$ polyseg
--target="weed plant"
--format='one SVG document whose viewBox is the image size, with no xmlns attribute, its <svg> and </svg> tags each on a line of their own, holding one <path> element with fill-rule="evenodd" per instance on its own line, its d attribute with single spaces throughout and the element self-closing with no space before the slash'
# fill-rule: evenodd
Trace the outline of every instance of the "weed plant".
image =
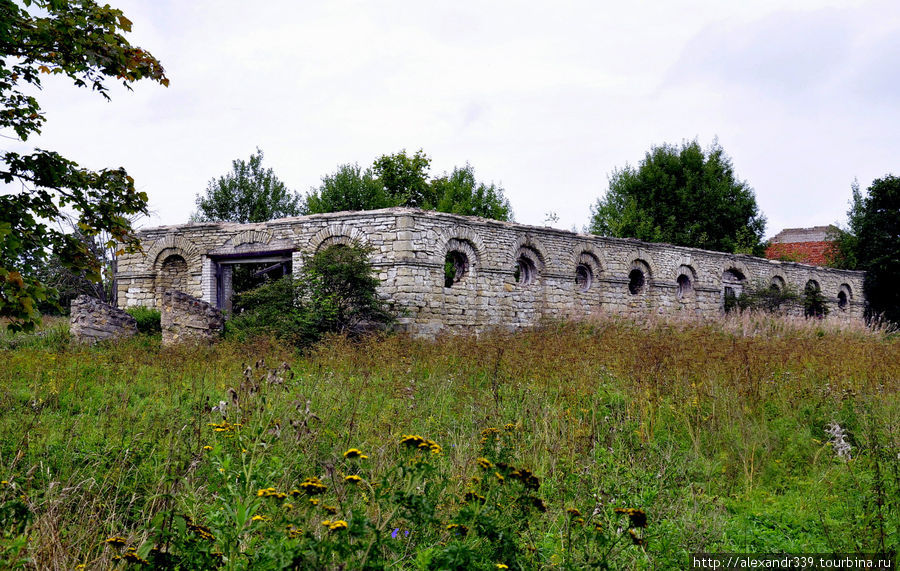
<svg viewBox="0 0 900 571">
<path fill-rule="evenodd" d="M 359 341 L 333 336 L 301 354 L 275 340 L 226 341 L 211 347 L 160 348 L 158 337 L 143 337 L 95 347 L 4 340 L 0 355 L 0 567 L 59 569 L 152 565 L 159 568 L 476 569 L 684 568 L 693 552 L 896 552 L 900 541 L 900 343 L 888 332 L 818 320 L 777 319 L 744 313 L 717 323 L 652 319 L 639 323 L 609 317 L 579 324 L 552 323 L 526 331 L 422 340 L 400 335 L 372 337 Z"/>
</svg>

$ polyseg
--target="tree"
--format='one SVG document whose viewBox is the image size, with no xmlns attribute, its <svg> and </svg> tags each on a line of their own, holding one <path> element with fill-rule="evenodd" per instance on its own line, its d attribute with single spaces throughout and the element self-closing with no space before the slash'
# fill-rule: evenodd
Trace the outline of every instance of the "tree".
<svg viewBox="0 0 900 571">
<path fill-rule="evenodd" d="M 393 155 L 383 155 L 374 161 L 373 167 L 364 171 L 356 164 L 341 165 L 334 174 L 323 177 L 321 186 L 306 195 L 305 208 L 307 214 L 353 210 L 371 210 L 396 206 L 403 206 L 507 221 L 512 219 L 512 210 L 502 188 L 494 184 L 487 185 L 476 181 L 473 167 L 467 163 L 463 168 L 455 167 L 451 173 L 429 180 L 428 170 L 431 160 L 421 149 L 411 156 L 403 150 Z"/>
<path fill-rule="evenodd" d="M 434 210 L 437 201 L 428 180 L 428 172 L 431 160 L 421 149 L 411 156 L 407 155 L 405 149 L 393 155 L 384 155 L 375 160 L 373 167 L 375 173 L 380 180 L 392 204 L 402 206 Z"/>
<path fill-rule="evenodd" d="M 890 175 L 874 180 L 867 190 L 866 197 L 860 193 L 858 185 L 853 184 L 851 205 L 848 215 L 848 229 L 838 230 L 835 242 L 835 254 L 832 264 L 839 267 L 866 271 L 864 290 L 868 305 L 866 314 L 870 317 L 880 317 L 900 325 L 900 224 L 900 178 Z"/>
<path fill-rule="evenodd" d="M 380 180 L 376 178 L 371 168 L 362 171 L 358 164 L 345 164 L 339 166 L 335 173 L 323 177 L 320 187 L 312 190 L 306 197 L 305 206 L 305 213 L 310 214 L 344 211 L 372 210 L 394 206 L 387 194 Z"/>
<path fill-rule="evenodd" d="M 762 238 L 766 219 L 759 213 L 754 193 L 747 183 L 736 178 L 730 159 L 716 142 L 705 152 L 696 141 L 682 143 L 680 148 L 665 144 L 651 149 L 636 169 L 626 165 L 624 169 L 614 171 L 610 177 L 608 193 L 592 208 L 590 232 L 617 237 L 629 237 L 654 242 L 662 242 L 719 251 L 763 254 Z"/>
<path fill-rule="evenodd" d="M 191 216 L 191 220 L 206 222 L 225 221 L 243 223 L 263 222 L 278 218 L 302 215 L 301 196 L 296 192 L 288 190 L 284 183 L 277 178 L 271 168 L 267 169 L 262 168 L 263 152 L 258 148 L 248 161 L 237 159 L 232 162 L 232 172 L 209 181 L 204 195 L 197 195 L 195 200 L 198 210 Z"/>
<path fill-rule="evenodd" d="M 1 151 L 0 179 L 9 186 L 17 182 L 21 188 L 0 196 L 0 318 L 8 318 L 10 330 L 31 330 L 41 319 L 36 304 L 55 298 L 56 292 L 37 277 L 36 271 L 51 254 L 67 269 L 83 273 L 94 282 L 100 280 L 100 262 L 88 252 L 83 240 L 53 225 L 71 212 L 81 233 L 89 237 L 108 232 L 107 245 L 118 245 L 119 251 L 133 251 L 140 247 L 127 216 L 147 211 L 147 195 L 135 189 L 134 181 L 123 168 L 90 171 L 52 151 L 35 148 L 32 153 Z M 78 87 L 89 87 L 108 100 L 107 79 L 118 78 L 128 90 L 133 82 L 146 77 L 167 87 L 168 82 L 161 64 L 149 53 L 128 43 L 123 34 L 130 31 L 132 23 L 118 10 L 96 4 L 91 0 L 23 0 L 24 8 L 9 0 L 0 1 L 0 129 L 11 129 L 20 141 L 40 132 L 46 119 L 34 94 L 42 86 L 42 74 L 65 75 Z"/>
<path fill-rule="evenodd" d="M 436 211 L 508 221 L 512 219 L 512 209 L 503 189 L 493 184 L 487 185 L 476 181 L 473 167 L 467 163 L 463 168 L 456 167 L 450 174 L 446 174 L 431 181 L 433 192 L 437 199 Z"/>
</svg>

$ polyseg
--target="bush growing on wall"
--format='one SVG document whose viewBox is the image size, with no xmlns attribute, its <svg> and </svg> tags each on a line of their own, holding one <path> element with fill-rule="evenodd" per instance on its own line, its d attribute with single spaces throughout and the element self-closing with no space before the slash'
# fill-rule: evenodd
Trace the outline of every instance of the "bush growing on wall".
<svg viewBox="0 0 900 571">
<path fill-rule="evenodd" d="M 305 258 L 302 267 L 293 277 L 289 276 L 235 296 L 234 303 L 234 315 L 226 324 L 226 334 L 238 337 L 259 334 L 271 334 L 300 346 L 310 345 L 329 332 L 356 336 L 371 329 L 382 327 L 392 321 L 393 317 L 376 293 L 378 282 L 368 258 L 369 250 L 359 246 L 334 245 Z"/>
</svg>

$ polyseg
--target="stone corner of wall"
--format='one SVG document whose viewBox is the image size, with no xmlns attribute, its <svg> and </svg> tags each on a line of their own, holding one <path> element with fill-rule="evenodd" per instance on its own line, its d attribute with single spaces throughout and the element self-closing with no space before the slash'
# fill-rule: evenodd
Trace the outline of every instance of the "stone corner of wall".
<svg viewBox="0 0 900 571">
<path fill-rule="evenodd" d="M 78 342 L 94 343 L 100 341 L 131 337 L 137 334 L 137 321 L 129 314 L 123 310 L 86 295 L 80 295 L 71 302 L 70 331 L 73 339 Z"/>
<path fill-rule="evenodd" d="M 167 346 L 183 343 L 213 342 L 219 337 L 224 327 L 224 316 L 221 311 L 209 303 L 181 291 L 168 289 L 162 292 L 160 307 L 161 311 L 162 345 Z"/>
</svg>

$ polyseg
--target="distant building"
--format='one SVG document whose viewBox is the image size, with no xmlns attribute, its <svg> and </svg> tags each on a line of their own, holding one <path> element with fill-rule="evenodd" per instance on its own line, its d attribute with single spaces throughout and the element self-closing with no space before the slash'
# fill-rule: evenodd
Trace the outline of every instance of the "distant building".
<svg viewBox="0 0 900 571">
<path fill-rule="evenodd" d="M 785 229 L 780 232 L 771 240 L 770 245 L 765 252 L 765 256 L 770 259 L 793 261 L 819 266 L 823 266 L 827 263 L 830 250 L 833 244 L 830 235 L 836 228 L 832 226 L 818 226 L 810 228 L 801 228 Z"/>
</svg>

